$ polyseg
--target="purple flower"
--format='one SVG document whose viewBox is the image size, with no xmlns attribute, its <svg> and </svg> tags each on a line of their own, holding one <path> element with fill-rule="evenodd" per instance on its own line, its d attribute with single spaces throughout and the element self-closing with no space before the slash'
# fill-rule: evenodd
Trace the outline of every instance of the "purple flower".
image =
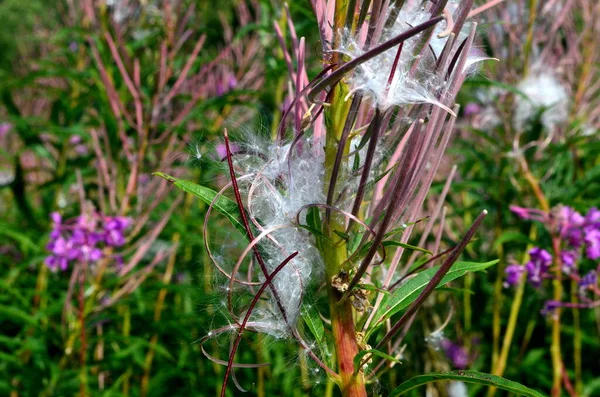
<svg viewBox="0 0 600 397">
<path fill-rule="evenodd" d="M 114 258 L 116 264 L 117 270 L 118 270 L 122 269 L 124 262 L 123 257 L 120 255 L 115 255 Z"/>
<path fill-rule="evenodd" d="M 76 218 L 75 224 L 73 226 L 73 230 L 79 230 L 83 233 L 87 233 L 89 231 L 94 231 L 97 225 L 97 220 L 95 216 L 90 215 L 86 214 L 82 214 Z"/>
<path fill-rule="evenodd" d="M 554 312 L 557 308 L 562 306 L 561 302 L 552 300 L 550 300 L 545 302 L 544 306 L 541 311 L 541 314 L 545 316 L 548 315 L 554 314 Z"/>
<path fill-rule="evenodd" d="M 511 286 L 516 285 L 520 280 L 522 275 L 525 270 L 524 266 L 516 264 L 506 266 L 505 270 L 506 276 L 506 280 L 504 283 L 504 287 L 507 288 Z"/>
<path fill-rule="evenodd" d="M 55 239 L 50 241 L 46 247 L 50 252 L 56 256 L 73 256 L 72 251 L 73 253 L 73 242 L 65 240 L 62 236 Z"/>
<path fill-rule="evenodd" d="M 50 215 L 50 217 L 52 221 L 55 225 L 59 225 L 62 223 L 62 219 L 61 215 L 57 212 L 52 212 Z"/>
<path fill-rule="evenodd" d="M 115 247 L 119 247 L 125 244 L 125 239 L 124 232 L 129 226 L 131 222 L 129 218 L 123 217 L 113 217 L 111 218 L 106 218 L 104 228 L 104 239 L 105 243 L 109 246 Z"/>
<path fill-rule="evenodd" d="M 82 143 L 82 140 L 81 136 L 77 135 L 72 135 L 69 139 L 69 143 L 72 145 L 76 145 Z"/>
<path fill-rule="evenodd" d="M 80 248 L 78 259 L 84 262 L 95 262 L 99 260 L 103 257 L 103 253 L 101 249 L 95 247 L 90 245 L 84 245 Z"/>
<path fill-rule="evenodd" d="M 236 78 L 233 74 L 230 74 L 222 80 L 217 83 L 216 86 L 216 92 L 217 96 L 221 96 L 234 89 L 238 84 L 238 82 Z"/>
<path fill-rule="evenodd" d="M 581 228 L 585 222 L 585 218 L 580 214 L 570 207 L 566 206 L 561 206 L 559 213 L 559 231 L 562 238 L 567 240 L 572 247 L 577 248 L 581 246 L 583 241 L 582 238 L 583 236 Z"/>
<path fill-rule="evenodd" d="M 229 89 L 231 90 L 235 89 L 238 84 L 238 82 L 235 76 L 236 75 L 231 74 L 229 77 L 228 82 Z"/>
<path fill-rule="evenodd" d="M 566 250 L 561 252 L 562 270 L 565 274 L 570 274 L 575 267 L 579 256 L 577 251 L 571 250 Z"/>
<path fill-rule="evenodd" d="M 513 205 L 509 207 L 510 210 L 522 219 L 527 220 L 533 220 L 538 221 L 544 223 L 548 222 L 548 214 L 541 210 L 533 208 L 528 208 L 516 206 Z"/>
<path fill-rule="evenodd" d="M 585 222 L 588 227 L 600 228 L 600 210 L 594 207 L 589 209 L 585 217 Z"/>
<path fill-rule="evenodd" d="M 469 117 L 477 114 L 481 111 L 481 107 L 477 103 L 471 102 L 465 106 L 464 111 L 464 115 L 465 117 Z"/>
<path fill-rule="evenodd" d="M 88 242 L 88 236 L 89 232 L 87 232 L 87 230 L 81 228 L 77 228 L 73 230 L 71 235 L 71 239 L 75 244 L 80 245 L 87 244 Z"/>
<path fill-rule="evenodd" d="M 60 256 L 50 255 L 52 256 L 48 256 L 45 260 L 45 263 L 48 267 L 50 270 L 55 271 L 59 270 L 63 271 L 67 270 L 68 262 L 67 258 Z"/>
<path fill-rule="evenodd" d="M 594 260 L 600 258 L 600 230 L 595 228 L 586 228 L 585 233 L 584 240 L 586 244 L 586 255 L 589 259 Z"/>
<path fill-rule="evenodd" d="M 552 262 L 552 258 L 551 254 L 547 251 L 538 247 L 534 247 L 529 251 L 530 260 L 525 266 L 527 270 L 528 274 L 528 281 L 537 289 L 541 284 L 542 280 L 547 273 Z"/>
<path fill-rule="evenodd" d="M 147 185 L 150 181 L 150 175 L 146 173 L 143 173 L 139 175 L 138 184 L 141 185 Z"/>
<path fill-rule="evenodd" d="M 444 352 L 455 368 L 462 369 L 467 368 L 470 364 L 473 358 L 468 353 L 465 347 L 459 344 L 453 342 L 448 339 L 444 339 L 441 343 Z"/>
<path fill-rule="evenodd" d="M 227 155 L 226 145 L 223 142 L 222 144 L 218 144 L 215 149 L 216 152 L 219 159 L 222 160 L 226 159 Z M 232 154 L 234 154 L 240 151 L 240 147 L 238 145 L 230 143 L 230 149 Z"/>
<path fill-rule="evenodd" d="M 7 122 L 2 122 L 4 123 L 0 123 L 0 139 L 4 137 L 12 128 L 12 124 Z"/>
<path fill-rule="evenodd" d="M 566 228 L 573 227 L 578 227 L 582 226 L 585 220 L 584 217 L 572 208 L 568 206 L 563 206 L 560 208 L 559 217 L 561 222 L 561 226 Z"/>
<path fill-rule="evenodd" d="M 592 270 L 582 277 L 578 283 L 580 290 L 588 289 L 587 288 L 587 287 L 596 285 L 598 280 L 596 271 Z"/>
</svg>

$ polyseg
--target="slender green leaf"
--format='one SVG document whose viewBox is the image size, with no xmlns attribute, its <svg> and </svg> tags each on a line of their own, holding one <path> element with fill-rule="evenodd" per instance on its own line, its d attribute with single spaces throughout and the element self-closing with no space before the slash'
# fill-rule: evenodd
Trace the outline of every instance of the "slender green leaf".
<svg viewBox="0 0 600 397">
<path fill-rule="evenodd" d="M 1 361 L 6 364 L 10 363 L 19 366 L 23 364 L 21 362 L 16 356 L 2 352 L 0 352 L 0 361 Z"/>
<path fill-rule="evenodd" d="M 384 241 L 382 244 L 386 247 L 401 247 L 405 249 L 422 252 L 427 254 L 432 255 L 432 252 L 424 248 L 405 243 L 403 243 L 396 241 Z"/>
<path fill-rule="evenodd" d="M 321 231 L 321 223 L 319 211 L 317 207 L 309 207 L 307 210 L 306 217 L 306 221 L 307 225 L 318 231 L 322 234 Z"/>
<path fill-rule="evenodd" d="M 3 305 L 0 305 L 0 316 L 10 319 L 14 321 L 31 325 L 37 325 L 38 321 L 38 318 L 27 313 L 27 312 L 15 307 Z"/>
<path fill-rule="evenodd" d="M 204 202 L 210 205 L 218 193 L 213 190 L 188 181 L 179 179 L 160 172 L 156 172 L 152 174 L 163 178 L 172 183 L 180 189 L 197 197 Z M 243 224 L 241 222 L 241 216 L 237 204 L 232 200 L 224 196 L 220 196 L 215 202 L 213 208 L 223 215 L 226 216 L 233 225 L 242 235 L 246 236 L 246 231 Z"/>
<path fill-rule="evenodd" d="M 329 238 L 318 229 L 315 228 L 311 226 L 307 225 L 299 224 L 301 225 L 297 225 L 298 227 L 306 230 L 312 234 L 326 240 L 329 240 Z"/>
<path fill-rule="evenodd" d="M 494 244 L 494 249 L 505 243 L 510 242 L 514 242 L 529 243 L 530 239 L 524 234 L 520 232 L 516 231 L 509 231 L 511 230 L 503 232 L 495 241 Z"/>
<path fill-rule="evenodd" d="M 304 304 L 301 311 L 301 315 L 304 321 L 316 339 L 319 344 L 323 341 L 325 329 L 322 321 L 320 317 L 316 308 L 312 305 Z"/>
<path fill-rule="evenodd" d="M 375 325 L 376 327 L 392 316 L 410 305 L 418 296 L 438 270 L 439 266 L 424 270 L 409 280 L 404 284 L 398 287 L 391 295 L 384 297 L 382 302 L 374 318 L 378 319 Z M 497 263 L 498 259 L 484 263 L 456 262 L 444 277 L 438 286 L 438 288 L 464 275 L 469 272 L 481 271 Z"/>
<path fill-rule="evenodd" d="M 359 288 L 369 291 L 373 291 L 384 294 L 389 295 L 390 295 L 390 292 L 388 290 L 380 288 L 372 284 L 359 284 Z"/>
<path fill-rule="evenodd" d="M 463 370 L 459 371 L 454 371 L 443 373 L 432 373 L 416 376 L 403 383 L 390 393 L 389 397 L 397 397 L 404 394 L 409 391 L 429 383 L 445 380 L 453 380 L 482 385 L 491 386 L 523 396 L 530 397 L 544 397 L 544 395 L 534 390 L 513 381 L 494 375 L 472 371 Z"/>
<path fill-rule="evenodd" d="M 8 238 L 12 239 L 18 243 L 22 251 L 39 252 L 40 250 L 38 245 L 33 242 L 31 238 L 24 234 L 14 229 L 11 229 L 10 226 L 4 223 L 0 223 L 0 236 L 5 236 Z"/>
<path fill-rule="evenodd" d="M 584 397 L 592 397 L 592 396 L 600 394 L 600 378 L 596 378 L 587 383 L 585 386 L 583 394 Z"/>
</svg>

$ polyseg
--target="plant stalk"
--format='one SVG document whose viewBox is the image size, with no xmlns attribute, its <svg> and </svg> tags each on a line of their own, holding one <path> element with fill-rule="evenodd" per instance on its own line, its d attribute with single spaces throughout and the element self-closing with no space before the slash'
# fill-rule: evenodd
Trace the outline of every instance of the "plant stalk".
<svg viewBox="0 0 600 397">
<path fill-rule="evenodd" d="M 526 274 L 523 273 L 519 281 L 511 307 L 508 323 L 506 328 L 499 357 L 492 370 L 492 375 L 502 376 L 505 370 L 509 352 L 515 331 L 519 312 L 522 305 L 526 282 L 525 283 Z M 532 226 L 529 236 L 532 241 L 534 240 L 537 234 L 535 226 Z M 497 389 L 491 386 L 488 390 L 487 397 L 493 397 L 495 394 Z M 526 259 L 527 253 L 525 253 L 524 256 L 523 261 Z M 528 252 L 530 247 L 528 247 L 527 252 Z"/>
<path fill-rule="evenodd" d="M 336 355 L 339 375 L 338 384 L 344 397 L 367 397 L 366 391 L 362 372 L 354 376 L 354 358 L 359 351 L 356 339 L 355 327 L 351 302 L 347 299 L 340 303 L 343 293 L 335 289 L 331 284 L 331 279 L 339 274 L 342 269 L 342 264 L 347 260 L 347 251 L 346 242 L 334 231 L 345 232 L 345 219 L 338 214 L 332 214 L 324 219 L 323 231 L 329 239 L 321 241 L 320 248 L 325 262 L 331 322 L 335 344 Z M 327 184 L 330 180 L 338 148 L 349 109 L 349 102 L 344 100 L 347 89 L 342 82 L 333 87 L 330 97 L 332 105 L 325 115 L 327 130 L 325 144 L 325 181 L 324 192 L 327 193 L 329 188 Z M 337 0 L 334 31 L 334 40 L 339 40 L 338 32 L 345 22 L 347 6 L 347 0 Z M 348 142 L 343 149 L 344 155 L 348 153 Z M 337 178 L 345 178 L 341 171 Z M 341 165 L 340 170 L 345 169 L 345 165 Z M 338 54 L 334 52 L 333 57 L 337 58 Z M 338 60 L 333 58 L 334 63 Z"/>
</svg>

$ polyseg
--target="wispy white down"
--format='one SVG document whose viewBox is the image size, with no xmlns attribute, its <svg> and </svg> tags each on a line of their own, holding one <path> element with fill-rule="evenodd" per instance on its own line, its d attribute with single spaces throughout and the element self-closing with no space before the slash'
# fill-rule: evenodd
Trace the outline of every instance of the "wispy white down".
<svg viewBox="0 0 600 397">
<path fill-rule="evenodd" d="M 372 98 L 375 105 L 383 110 L 393 106 L 408 104 L 423 103 L 440 104 L 436 98 L 435 93 L 443 82 L 439 81 L 435 75 L 424 68 L 420 68 L 414 77 L 409 76 L 410 65 L 415 58 L 415 48 L 419 35 L 404 42 L 399 61 L 392 80 L 388 87 L 389 77 L 398 51 L 398 47 L 393 48 L 375 57 L 359 66 L 348 76 L 347 81 L 352 91 L 361 91 L 364 95 Z M 429 19 L 430 14 L 417 7 L 409 7 L 405 6 L 398 16 L 395 23 L 390 28 L 383 31 L 379 42 L 383 43 L 403 32 Z M 358 40 L 347 33 L 338 51 L 353 59 L 364 54 L 365 52 Z"/>
<path fill-rule="evenodd" d="M 568 117 L 569 98 L 566 90 L 554 74 L 547 72 L 534 72 L 527 77 L 518 84 L 517 89 L 524 94 L 527 98 L 517 95 L 515 102 L 514 125 L 519 130 L 524 129 L 528 121 L 541 111 L 541 123 L 546 129 L 551 130 L 567 121 Z"/>
<path fill-rule="evenodd" d="M 448 384 L 448 389 L 447 387 L 448 395 L 450 397 L 468 397 L 468 393 L 467 388 L 464 382 L 458 381 L 453 381 Z"/>
<path fill-rule="evenodd" d="M 410 70 L 415 60 L 419 56 L 417 46 L 421 38 L 421 33 L 403 42 L 400 58 L 390 83 L 389 79 L 399 47 L 393 48 L 358 66 L 346 79 L 352 92 L 361 92 L 366 96 L 372 98 L 374 105 L 383 110 L 396 106 L 423 103 L 428 103 L 443 107 L 450 112 L 441 102 L 440 94 L 447 83 L 443 78 L 435 73 L 435 63 L 447 41 L 448 37 L 437 37 L 445 28 L 443 23 L 437 25 L 433 36 L 429 43 L 430 54 L 427 59 L 421 59 L 412 76 Z M 399 13 L 394 24 L 383 31 L 378 44 L 383 43 L 430 19 L 432 15 L 416 4 L 405 4 Z M 353 59 L 366 53 L 359 39 L 345 32 L 341 45 L 335 50 Z M 464 71 L 475 63 L 489 58 L 477 54 L 468 60 Z M 394 11 L 391 6 L 388 14 Z M 448 6 L 455 6 L 453 2 Z"/>
<path fill-rule="evenodd" d="M 287 159 L 291 144 L 266 144 L 254 143 L 250 149 L 255 153 L 233 156 L 235 169 L 242 169 L 245 173 L 255 175 L 249 180 L 239 185 L 247 201 L 245 205 L 251 218 L 259 221 L 262 230 L 275 230 L 261 241 L 261 249 L 265 254 L 265 262 L 270 273 L 291 254 L 297 251 L 298 255 L 282 270 L 278 273 L 273 282 L 281 303 L 285 309 L 288 320 L 292 325 L 298 318 L 304 293 L 314 276 L 322 272 L 323 264 L 320 254 L 314 243 L 314 238 L 305 230 L 295 226 L 297 212 L 305 205 L 325 202 L 323 190 L 323 152 L 314 150 L 310 140 L 304 140 L 295 147 L 289 170 Z M 277 336 L 287 335 L 289 330 L 279 310 L 273 294 L 267 289 L 271 304 L 254 311 L 250 320 L 264 324 L 262 331 Z M 305 224 L 306 210 L 301 213 L 300 221 Z M 265 281 L 261 274 L 259 280 Z"/>
</svg>

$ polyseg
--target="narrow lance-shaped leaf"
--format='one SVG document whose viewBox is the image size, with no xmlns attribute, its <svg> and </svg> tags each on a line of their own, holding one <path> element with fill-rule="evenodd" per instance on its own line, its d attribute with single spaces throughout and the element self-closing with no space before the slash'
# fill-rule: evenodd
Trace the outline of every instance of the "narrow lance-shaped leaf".
<svg viewBox="0 0 600 397">
<path fill-rule="evenodd" d="M 487 210 L 483 210 L 475 220 L 465 235 L 454 249 L 450 253 L 428 283 L 407 310 L 401 317 L 389 330 L 376 346 L 377 349 L 382 346 L 392 338 L 417 312 L 427 298 L 442 282 L 449 272 L 464 249 L 487 214 Z"/>
<path fill-rule="evenodd" d="M 418 296 L 439 269 L 439 266 L 425 270 L 399 287 L 390 295 L 384 298 L 374 318 L 378 320 L 374 325 L 373 329 L 369 330 L 370 333 L 389 318 L 410 305 Z M 468 272 L 482 271 L 498 262 L 498 260 L 482 263 L 460 262 L 455 263 L 439 284 L 438 288 L 443 286 L 447 283 L 463 276 Z"/>
<path fill-rule="evenodd" d="M 391 392 L 390 397 L 398 397 L 416 388 L 433 382 L 445 380 L 453 380 L 489 386 L 493 386 L 499 389 L 514 393 L 518 395 L 529 397 L 544 397 L 544 395 L 519 383 L 505 379 L 499 376 L 473 371 L 461 370 L 442 373 L 433 373 L 416 376 L 403 383 Z"/>
<path fill-rule="evenodd" d="M 318 312 L 314 306 L 308 304 L 304 304 L 301 311 L 301 315 L 304 321 L 312 333 L 320 346 L 323 341 L 325 331 L 324 327 L 323 322 L 319 316 Z"/>
<path fill-rule="evenodd" d="M 156 172 L 151 174 L 165 179 L 173 184 L 180 189 L 195 196 L 204 202 L 209 205 L 213 202 L 218 193 L 213 190 L 186 180 L 179 179 L 160 172 Z M 240 221 L 241 217 L 237 204 L 232 200 L 221 195 L 215 202 L 213 208 L 223 215 L 226 216 L 236 229 L 245 236 L 246 232 L 244 226 Z"/>
</svg>

